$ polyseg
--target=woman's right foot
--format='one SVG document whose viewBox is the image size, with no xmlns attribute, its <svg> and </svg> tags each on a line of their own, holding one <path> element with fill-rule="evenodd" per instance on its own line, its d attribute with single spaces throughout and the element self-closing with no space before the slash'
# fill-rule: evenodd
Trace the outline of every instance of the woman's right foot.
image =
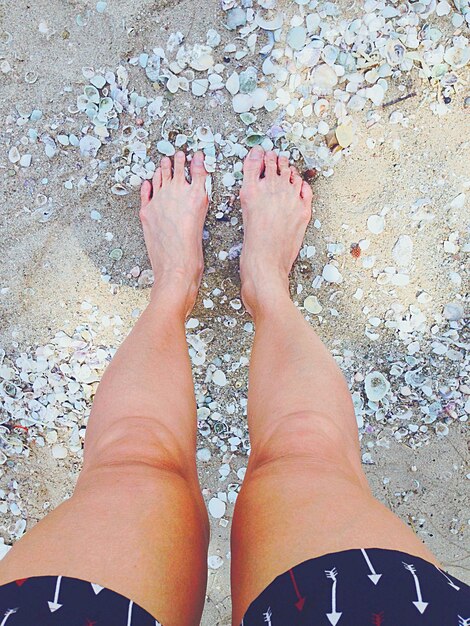
<svg viewBox="0 0 470 626">
<path fill-rule="evenodd" d="M 278 157 L 274 151 L 266 152 L 259 146 L 255 146 L 246 157 L 244 164 L 244 179 L 240 195 L 244 226 L 244 242 L 240 261 L 241 291 L 243 301 L 250 314 L 255 316 L 261 306 L 275 301 L 279 294 L 289 293 L 288 280 L 289 273 L 298 254 L 311 216 L 312 192 L 309 185 L 303 181 L 295 168 L 290 166 L 287 157 Z"/>
</svg>

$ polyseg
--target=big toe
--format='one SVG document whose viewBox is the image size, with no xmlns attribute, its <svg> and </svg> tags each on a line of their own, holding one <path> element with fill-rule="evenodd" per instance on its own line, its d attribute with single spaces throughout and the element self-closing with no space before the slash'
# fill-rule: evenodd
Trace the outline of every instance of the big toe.
<svg viewBox="0 0 470 626">
<path fill-rule="evenodd" d="M 264 167 L 264 155 L 265 153 L 262 147 L 257 145 L 253 147 L 246 157 L 244 161 L 243 169 L 244 175 L 244 181 L 249 182 L 254 182 L 259 179 L 263 171 Z"/>
</svg>

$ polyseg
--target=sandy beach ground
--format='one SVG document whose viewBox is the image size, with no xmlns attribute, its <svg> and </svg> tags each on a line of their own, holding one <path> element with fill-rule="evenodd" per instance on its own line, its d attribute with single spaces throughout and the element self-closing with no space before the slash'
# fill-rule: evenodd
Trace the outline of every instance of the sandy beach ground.
<svg viewBox="0 0 470 626">
<path fill-rule="evenodd" d="M 342 366 L 353 390 L 363 394 L 363 377 L 377 369 L 392 381 L 392 420 L 378 421 L 366 413 L 361 438 L 366 472 L 375 495 L 411 526 L 451 573 L 470 584 L 470 534 L 468 425 L 464 405 L 469 383 L 468 340 L 462 319 L 453 323 L 459 334 L 459 358 L 433 352 L 433 339 L 450 328 L 441 313 L 448 302 L 464 304 L 468 289 L 468 263 L 470 174 L 469 109 L 463 106 L 468 92 L 468 70 L 462 69 L 462 85 L 444 118 L 433 114 L 423 94 L 423 84 L 414 74 L 401 81 L 418 95 L 381 112 L 381 120 L 368 127 L 364 114 L 355 115 L 357 145 L 339 162 L 332 177 L 319 176 L 314 183 L 314 216 L 304 243 L 317 249 L 314 257 L 300 259 L 292 273 L 292 296 L 301 308 L 307 295 L 315 294 L 323 307 L 320 315 L 305 314 Z M 89 162 L 75 149 L 62 147 L 53 158 L 46 157 L 42 143 L 29 146 L 33 161 L 28 168 L 9 163 L 8 151 L 25 136 L 27 127 L 18 126 L 18 108 L 44 111 L 35 127 L 54 136 L 61 131 L 78 133 L 86 121 L 69 111 L 86 84 L 81 67 L 117 69 L 118 65 L 156 46 L 165 47 L 170 34 L 180 30 L 190 44 L 205 42 L 207 30 L 214 27 L 222 37 L 221 49 L 236 36 L 223 27 L 225 16 L 215 0 L 110 2 L 101 14 L 92 2 L 51 0 L 32 2 L 7 0 L 0 4 L 0 29 L 11 33 L 11 40 L 0 52 L 12 70 L 0 75 L 0 170 L 1 190 L 0 343 L 8 365 L 31 347 L 47 345 L 59 330 L 72 335 L 79 326 L 93 329 L 90 345 L 117 348 L 148 301 L 148 288 L 138 286 L 131 268 L 149 269 L 138 216 L 138 191 L 122 197 L 110 194 L 114 169 L 108 165 L 112 151 L 102 156 L 108 163 L 95 179 L 80 187 L 77 180 L 90 173 Z M 187 333 L 210 328 L 215 336 L 207 348 L 205 364 L 193 368 L 200 407 L 208 395 L 217 403 L 221 426 L 209 420 L 211 434 L 199 438 L 198 447 L 210 450 L 210 460 L 199 462 L 200 481 L 206 499 L 238 489 L 248 459 L 244 445 L 227 443 L 229 435 L 247 442 L 246 405 L 249 356 L 253 335 L 245 309 L 235 310 L 230 302 L 239 297 L 238 259 L 219 254 L 242 242 L 241 214 L 236 188 L 227 193 L 216 173 L 205 243 L 205 270 L 200 295 Z M 0 398 L 4 426 L 23 443 L 7 449 L 7 462 L 0 466 L 0 532 L 8 546 L 18 538 L 18 521 L 25 520 L 27 530 L 71 493 L 81 464 L 81 450 L 69 445 L 71 424 L 52 423 L 43 429 L 14 429 L 15 421 Z M 411 370 L 403 355 L 424 359 L 421 370 L 431 382 L 431 399 L 464 385 L 458 410 L 437 419 L 448 427 L 439 429 L 431 422 L 426 433 L 407 428 L 411 422 L 422 426 L 420 405 L 389 372 L 394 361 Z M 209 555 L 222 557 L 221 567 L 209 570 L 204 626 L 230 624 L 230 521 L 234 506 L 229 502 L 223 519 L 211 518 L 212 536 Z M 241 125 L 228 100 L 219 103 L 180 92 L 170 99 L 167 110 L 168 123 L 180 128 L 204 124 L 223 134 Z M 400 234 L 410 235 L 414 245 L 407 286 L 379 285 L 372 269 L 363 265 L 363 256 L 374 256 L 374 268 L 393 266 L 392 250 Z M 417 352 L 408 349 L 409 342 L 383 323 L 396 304 L 405 312 L 417 305 L 427 319 L 416 332 Z M 344 281 L 312 290 L 311 283 L 333 255 Z M 206 378 L 210 363 L 226 372 L 228 385 L 219 387 Z M 216 209 L 233 193 L 231 214 L 239 223 L 216 219 Z M 375 213 L 385 215 L 385 229 L 375 236 L 367 230 L 367 218 Z M 349 254 L 350 246 L 367 238 L 371 243 L 359 260 Z M 37 194 L 45 194 L 51 219 L 43 220 L 37 210 Z M 150 92 L 150 83 L 137 71 L 130 81 L 135 89 Z M 160 137 L 162 122 L 152 125 L 150 153 L 158 160 L 154 144 Z M 403 123 L 389 124 L 389 114 L 395 109 L 403 113 Z M 54 458 L 51 448 L 59 442 L 65 450 L 64 458 Z M 277 113 L 265 114 L 261 126 L 268 128 Z M 370 317 L 382 320 L 371 339 Z M 37 80 L 30 85 L 23 79 L 28 72 L 36 72 Z M 114 248 L 124 252 L 118 261 L 108 256 Z M 342 244 L 342 253 L 332 254 L 331 244 Z M 77 24 L 77 14 L 87 17 L 85 26 Z M 399 428 L 409 429 L 402 438 L 394 435 Z M 354 297 L 358 289 L 364 291 L 361 301 Z M 246 68 L 246 58 L 233 65 Z M 98 211 L 101 219 L 92 219 L 91 212 Z M 462 193 L 465 201 L 451 203 Z M 350 8 L 341 3 L 346 18 Z M 210 297 L 214 308 L 203 305 Z"/>
</svg>

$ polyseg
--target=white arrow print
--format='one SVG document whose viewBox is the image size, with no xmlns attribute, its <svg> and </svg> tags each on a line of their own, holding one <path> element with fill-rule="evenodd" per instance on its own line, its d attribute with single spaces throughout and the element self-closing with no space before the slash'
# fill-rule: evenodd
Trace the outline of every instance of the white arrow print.
<svg viewBox="0 0 470 626">
<path fill-rule="evenodd" d="M 99 585 L 99 584 L 94 583 L 90 583 L 92 587 L 95 594 L 98 595 L 104 588 L 104 587 Z"/>
<path fill-rule="evenodd" d="M 55 612 L 57 610 L 62 607 L 62 605 L 58 603 L 59 594 L 60 590 L 60 586 L 62 578 L 60 575 L 57 579 L 56 587 L 55 591 L 54 600 L 48 602 L 49 608 L 51 612 Z"/>
<path fill-rule="evenodd" d="M 365 549 L 361 549 L 361 551 L 371 572 L 368 576 L 375 586 L 379 581 L 382 575 L 383 574 L 377 574 L 375 570 Z"/>
<path fill-rule="evenodd" d="M 458 616 L 459 621 L 458 626 L 470 626 L 470 617 L 468 618 L 463 618 L 460 616 Z"/>
<path fill-rule="evenodd" d="M 264 622 L 265 622 L 269 625 L 267 626 L 272 626 L 272 624 L 271 620 L 272 614 L 271 607 L 269 607 L 267 611 L 263 613 Z"/>
<path fill-rule="evenodd" d="M 130 601 L 129 605 L 128 614 L 127 626 L 131 626 L 132 618 L 132 613 L 133 601 Z"/>
<path fill-rule="evenodd" d="M 460 589 L 460 587 L 455 584 L 445 573 L 445 572 L 436 566 L 435 566 L 438 571 L 447 579 L 449 585 L 457 591 L 461 590 Z"/>
<path fill-rule="evenodd" d="M 337 575 L 337 571 L 335 567 L 331 570 L 325 570 L 326 576 L 333 580 L 332 589 L 332 609 L 331 613 L 327 613 L 327 616 L 332 626 L 336 626 L 341 617 L 342 612 L 337 612 L 336 607 L 336 597 Z"/>
<path fill-rule="evenodd" d="M 427 607 L 429 603 L 423 601 L 418 577 L 417 576 L 415 566 L 411 564 L 407 564 L 403 562 L 403 564 L 408 571 L 410 571 L 414 579 L 417 595 L 417 601 L 413 601 L 413 603 L 420 613 L 423 614 Z"/>
<path fill-rule="evenodd" d="M 5 626 L 6 623 L 11 615 L 17 612 L 18 609 L 16 608 L 14 609 L 8 609 L 5 613 L 4 618 L 1 623 L 0 626 Z"/>
</svg>

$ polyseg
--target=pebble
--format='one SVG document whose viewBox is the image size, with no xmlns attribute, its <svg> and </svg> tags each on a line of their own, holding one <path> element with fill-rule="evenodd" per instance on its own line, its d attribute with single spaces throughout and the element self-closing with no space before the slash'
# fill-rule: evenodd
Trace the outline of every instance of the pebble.
<svg viewBox="0 0 470 626">
<path fill-rule="evenodd" d="M 209 512 L 211 516 L 217 519 L 221 518 L 225 515 L 226 509 L 226 503 L 218 498 L 214 497 L 209 500 L 208 507 Z"/>
</svg>

